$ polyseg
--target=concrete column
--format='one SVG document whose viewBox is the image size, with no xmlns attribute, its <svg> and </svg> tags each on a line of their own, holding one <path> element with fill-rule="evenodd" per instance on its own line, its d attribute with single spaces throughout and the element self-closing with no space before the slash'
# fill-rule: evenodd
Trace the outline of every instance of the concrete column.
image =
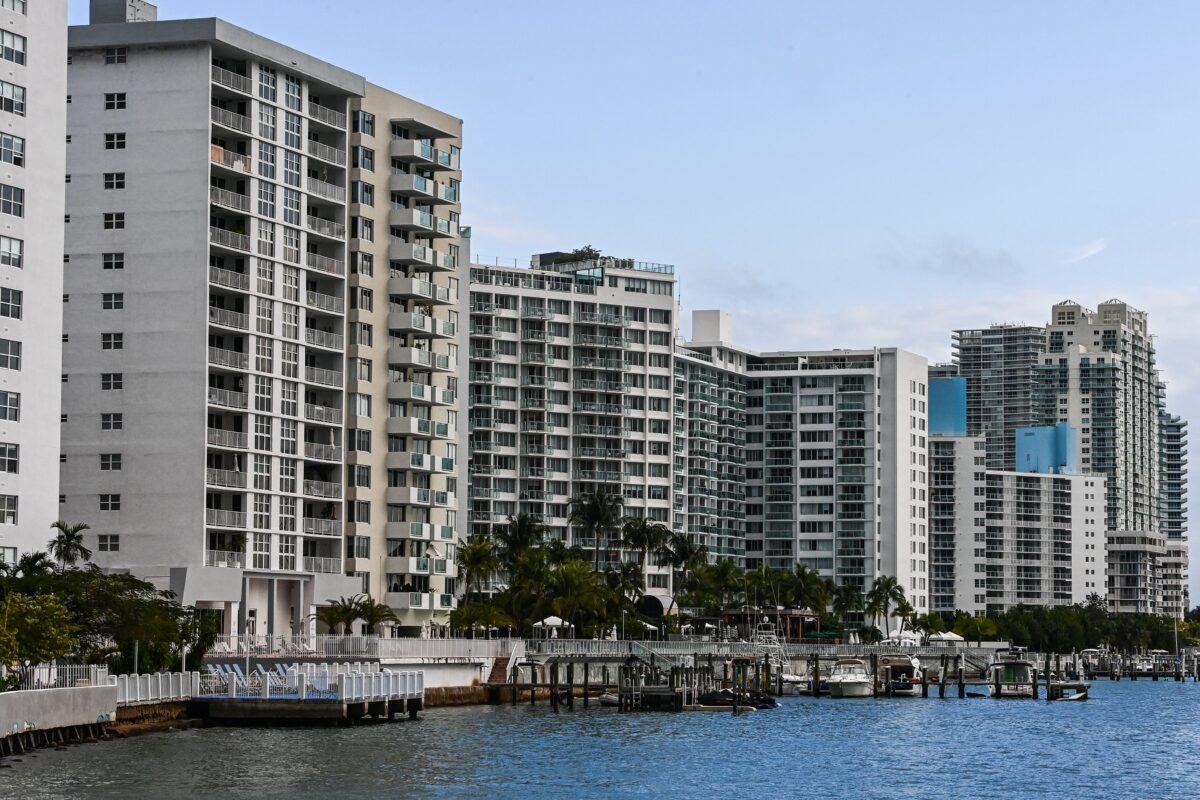
<svg viewBox="0 0 1200 800">
<path fill-rule="evenodd" d="M 266 633 L 272 636 L 275 632 L 275 623 L 277 583 L 277 578 L 270 578 L 268 581 L 268 589 L 267 598 L 268 598 L 266 615 L 267 619 L 267 628 Z"/>
</svg>

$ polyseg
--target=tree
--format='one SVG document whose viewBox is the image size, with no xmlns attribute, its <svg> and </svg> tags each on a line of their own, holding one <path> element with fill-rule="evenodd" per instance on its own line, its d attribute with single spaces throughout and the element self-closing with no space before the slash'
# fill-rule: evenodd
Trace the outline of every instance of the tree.
<svg viewBox="0 0 1200 800">
<path fill-rule="evenodd" d="M 826 587 L 818 572 L 810 567 L 798 564 L 790 577 L 790 599 L 793 606 L 800 608 L 808 608 L 815 611 L 819 614 L 824 611 L 827 603 Z"/>
<path fill-rule="evenodd" d="M 896 605 L 896 615 L 900 621 L 900 628 L 897 635 L 903 634 L 906 625 L 910 623 L 915 616 L 915 610 L 907 599 L 901 598 Z"/>
<path fill-rule="evenodd" d="M 387 623 L 397 623 L 399 620 L 392 609 L 387 605 L 362 594 L 358 602 L 357 616 L 366 624 L 366 634 L 373 635 L 377 626 Z"/>
<path fill-rule="evenodd" d="M 53 562 L 45 552 L 39 551 L 31 551 L 19 557 L 12 571 L 18 576 L 29 579 L 35 579 L 47 575 L 53 571 Z"/>
<path fill-rule="evenodd" d="M 623 500 L 619 495 L 608 492 L 602 487 L 598 487 L 594 491 L 582 493 L 570 500 L 570 523 L 583 529 L 587 537 L 593 539 L 594 562 L 593 567 L 598 573 L 600 569 L 600 542 L 602 537 L 607 537 L 619 525 Z"/>
<path fill-rule="evenodd" d="M 511 571 L 519 558 L 523 553 L 542 544 L 547 528 L 537 516 L 522 512 L 515 516 L 510 516 L 507 523 L 496 530 L 494 534 L 497 556 L 504 569 Z"/>
<path fill-rule="evenodd" d="M 353 623 L 361 616 L 360 612 L 361 606 L 360 599 L 361 595 L 356 595 L 348 598 L 344 596 L 335 599 L 329 599 L 326 606 L 318 608 L 313 617 L 327 626 L 331 634 L 337 635 L 341 634 L 350 635 L 353 631 Z"/>
<path fill-rule="evenodd" d="M 987 617 L 980 617 L 967 615 L 960 618 L 954 625 L 954 632 L 962 636 L 967 640 L 975 639 L 978 648 L 984 638 L 990 638 L 996 635 L 997 627 L 994 621 Z"/>
<path fill-rule="evenodd" d="M 678 595 L 691 589 L 691 576 L 698 567 L 707 562 L 707 549 L 693 542 L 686 534 L 673 532 L 664 549 L 663 556 L 667 564 L 672 567 L 673 589 L 670 607 L 674 607 Z"/>
<path fill-rule="evenodd" d="M 469 592 L 473 591 L 476 596 L 482 595 L 482 586 L 487 582 L 499 571 L 501 564 L 493 542 L 486 536 L 477 536 L 458 549 L 457 560 Z"/>
<path fill-rule="evenodd" d="M 835 587 L 831 597 L 831 606 L 835 614 L 844 619 L 849 614 L 861 610 L 863 606 L 863 596 L 856 586 L 846 584 Z"/>
<path fill-rule="evenodd" d="M 48 546 L 49 553 L 59 564 L 61 569 L 65 569 L 69 566 L 73 566 L 81 560 L 86 561 L 91 558 L 92 552 L 83 544 L 83 531 L 89 530 L 90 526 L 85 523 L 70 524 L 62 520 L 57 520 L 50 526 L 55 532 L 54 537 L 49 541 Z"/>
<path fill-rule="evenodd" d="M 27 595 L 13 592 L 0 601 L 0 662 L 17 672 L 17 685 L 27 677 L 30 667 L 60 658 L 71 652 L 75 645 L 76 626 L 69 611 L 58 598 L 52 595 Z"/>
<path fill-rule="evenodd" d="M 638 552 L 641 581 L 644 584 L 648 556 L 652 553 L 657 556 L 661 556 L 670 538 L 670 531 L 663 525 L 643 517 L 626 517 L 622 527 L 622 545 Z"/>
<path fill-rule="evenodd" d="M 587 622 L 595 620 L 603 612 L 604 598 L 599 586 L 597 573 L 584 561 L 571 560 L 551 571 L 539 609 L 539 617 L 544 612 L 550 612 L 573 624 L 577 633 L 582 633 Z"/>
<path fill-rule="evenodd" d="M 885 630 L 885 637 L 890 637 L 890 627 L 889 610 L 892 605 L 898 604 L 905 599 L 904 589 L 893 576 L 882 575 L 875 579 L 869 592 L 868 605 L 874 614 L 882 614 Z"/>
</svg>

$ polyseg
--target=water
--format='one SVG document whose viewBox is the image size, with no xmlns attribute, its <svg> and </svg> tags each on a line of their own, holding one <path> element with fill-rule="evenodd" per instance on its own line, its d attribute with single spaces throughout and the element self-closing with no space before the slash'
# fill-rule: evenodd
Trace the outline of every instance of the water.
<svg viewBox="0 0 1200 800">
<path fill-rule="evenodd" d="M 1195 762 L 1200 749 L 1200 683 L 1096 681 L 1091 701 L 1080 703 L 905 698 L 849 700 L 783 698 L 783 708 L 736 717 L 718 713 L 619 713 L 611 709 L 553 713 L 547 704 L 434 709 L 422 721 L 348 728 L 298 729 L 212 728 L 151 735 L 39 754 L 0 772 L 0 798 L 478 798 L 531 800 L 573 798 L 856 798 L 1125 798 L 1196 797 L 1200 788 Z"/>
</svg>

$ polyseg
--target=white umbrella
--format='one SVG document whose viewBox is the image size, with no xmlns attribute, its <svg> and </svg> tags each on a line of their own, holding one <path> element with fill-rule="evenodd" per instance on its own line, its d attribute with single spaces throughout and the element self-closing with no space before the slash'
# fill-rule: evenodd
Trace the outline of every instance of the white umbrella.
<svg viewBox="0 0 1200 800">
<path fill-rule="evenodd" d="M 566 623 L 560 618 L 556 616 L 550 616 L 540 621 L 534 623 L 534 627 L 549 628 L 554 628 L 565 627 Z"/>
</svg>

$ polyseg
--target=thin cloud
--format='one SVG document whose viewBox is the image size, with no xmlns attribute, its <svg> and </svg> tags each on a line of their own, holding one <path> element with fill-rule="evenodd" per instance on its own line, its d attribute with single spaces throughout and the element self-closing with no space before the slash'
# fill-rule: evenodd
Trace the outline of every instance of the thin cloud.
<svg viewBox="0 0 1200 800">
<path fill-rule="evenodd" d="M 1099 254 L 1107 249 L 1108 244 L 1105 238 L 1097 238 L 1071 253 L 1067 257 L 1063 263 L 1069 265 L 1078 264 Z"/>
<path fill-rule="evenodd" d="M 985 251 L 967 241 L 957 238 L 948 238 L 939 245 L 922 254 L 914 256 L 893 254 L 884 257 L 884 262 L 889 270 L 904 273 L 922 273 L 959 278 L 991 283 L 1009 281 L 1021 268 L 1006 250 Z"/>
</svg>

